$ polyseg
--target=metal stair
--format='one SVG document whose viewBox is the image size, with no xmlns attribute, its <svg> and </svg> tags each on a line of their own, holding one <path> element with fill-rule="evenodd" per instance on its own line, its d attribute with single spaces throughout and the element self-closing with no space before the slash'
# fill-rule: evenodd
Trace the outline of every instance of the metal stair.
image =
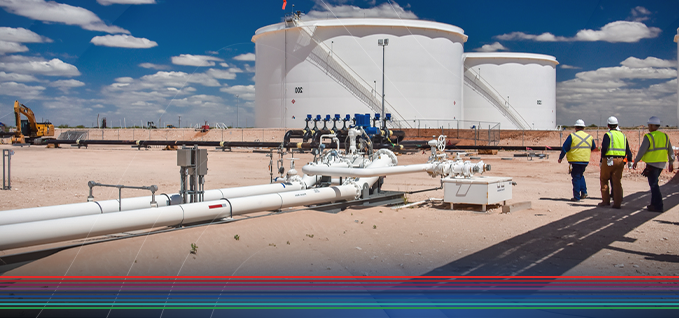
<svg viewBox="0 0 679 318">
<path fill-rule="evenodd" d="M 503 98 L 501 94 L 494 89 L 491 84 L 486 81 L 477 73 L 471 68 L 465 67 L 465 73 L 464 84 L 476 91 L 493 105 L 504 116 L 508 119 L 518 128 L 526 130 L 531 130 L 531 126 L 507 100 Z"/>
<path fill-rule="evenodd" d="M 369 107 L 372 112 L 377 113 L 381 113 L 382 109 L 381 100 L 377 98 L 373 92 L 372 87 L 345 63 L 338 57 L 323 43 L 314 38 L 315 26 L 311 27 L 306 25 L 298 19 L 293 19 L 294 25 L 298 27 L 302 30 L 301 34 L 305 36 L 299 44 L 305 46 L 313 42 L 316 44 L 307 59 L 318 68 L 322 70 L 331 78 L 346 89 L 360 101 Z M 385 100 L 385 113 L 391 113 L 393 120 L 387 124 L 395 128 L 411 128 L 398 111 Z"/>
</svg>

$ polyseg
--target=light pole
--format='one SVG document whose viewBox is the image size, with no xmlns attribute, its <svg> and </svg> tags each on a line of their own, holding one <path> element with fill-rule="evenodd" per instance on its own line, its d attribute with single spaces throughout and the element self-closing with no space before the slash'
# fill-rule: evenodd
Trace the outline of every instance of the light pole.
<svg viewBox="0 0 679 318">
<path fill-rule="evenodd" d="M 384 81 L 385 75 L 384 71 L 385 67 L 385 48 L 389 43 L 389 39 L 378 39 L 378 46 L 382 46 L 383 50 L 383 58 L 382 79 L 382 110 L 381 114 L 382 120 L 382 129 L 386 129 L 385 109 L 384 107 L 385 91 L 384 93 L 385 87 L 385 79 Z"/>
<path fill-rule="evenodd" d="M 237 99 L 237 125 L 235 126 L 239 127 L 239 95 L 236 95 Z"/>
</svg>

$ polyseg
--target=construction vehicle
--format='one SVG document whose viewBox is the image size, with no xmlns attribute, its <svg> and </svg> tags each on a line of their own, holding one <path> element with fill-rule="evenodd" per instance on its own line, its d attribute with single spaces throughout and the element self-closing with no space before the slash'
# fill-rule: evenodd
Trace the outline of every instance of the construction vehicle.
<svg viewBox="0 0 679 318">
<path fill-rule="evenodd" d="M 207 121 L 205 121 L 205 124 L 196 129 L 197 131 L 204 132 L 208 132 L 210 129 L 210 127 Z"/>
<path fill-rule="evenodd" d="M 42 144 L 44 139 L 54 139 L 54 125 L 48 121 L 44 122 L 38 123 L 32 110 L 26 106 L 15 101 L 14 106 L 14 110 L 16 122 L 16 130 L 11 142 L 14 144 L 23 144 L 27 143 Z M 21 119 L 21 114 L 27 117 L 26 121 Z"/>
</svg>

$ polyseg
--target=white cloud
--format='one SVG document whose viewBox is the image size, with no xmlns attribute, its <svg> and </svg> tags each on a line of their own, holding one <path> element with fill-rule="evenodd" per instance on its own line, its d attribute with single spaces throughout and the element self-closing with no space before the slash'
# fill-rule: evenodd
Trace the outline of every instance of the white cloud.
<svg viewBox="0 0 679 318">
<path fill-rule="evenodd" d="M 236 85 L 234 86 L 227 86 L 220 89 L 221 92 L 225 92 L 235 96 L 238 95 L 240 99 L 248 100 L 253 101 L 255 100 L 255 89 L 254 85 Z"/>
<path fill-rule="evenodd" d="M 143 68 L 159 70 L 166 70 L 170 69 L 170 67 L 166 65 L 162 65 L 150 63 L 142 63 L 138 65 Z"/>
<path fill-rule="evenodd" d="M 630 57 L 620 63 L 621 65 L 633 68 L 659 67 L 662 68 L 677 68 L 677 61 L 663 60 L 658 58 L 652 57 L 648 57 L 643 60 L 634 57 Z"/>
<path fill-rule="evenodd" d="M 659 28 L 653 27 L 648 27 L 644 24 L 640 22 L 620 21 L 616 21 L 607 24 L 599 30 L 581 30 L 576 35 L 576 39 L 580 41 L 604 41 L 613 43 L 618 42 L 634 43 L 645 38 L 654 38 L 658 36 L 661 31 Z"/>
<path fill-rule="evenodd" d="M 77 25 L 86 30 L 106 32 L 107 33 L 129 33 L 129 31 L 116 26 L 110 26 L 104 23 L 97 15 L 90 11 L 81 7 L 73 6 L 52 1 L 47 2 L 43 0 L 0 0 L 0 7 L 11 13 L 39 21 L 61 23 L 69 25 Z"/>
<path fill-rule="evenodd" d="M 256 59 L 256 58 L 255 54 L 251 53 L 246 53 L 237 56 L 233 58 L 234 60 L 245 61 L 255 61 Z"/>
<path fill-rule="evenodd" d="M 116 78 L 115 81 L 121 83 L 129 83 L 134 82 L 134 79 L 131 77 L 119 77 L 121 78 Z"/>
<path fill-rule="evenodd" d="M 41 94 L 42 91 L 45 90 L 45 87 L 39 86 L 29 86 L 21 83 L 11 82 L 4 82 L 0 84 L 0 95 L 16 96 L 25 97 L 35 97 Z"/>
<path fill-rule="evenodd" d="M 0 40 L 0 55 L 8 53 L 14 53 L 25 52 L 29 49 L 25 46 L 20 44 L 20 43 L 4 41 Z"/>
<path fill-rule="evenodd" d="M 492 44 L 486 44 L 479 48 L 474 49 L 475 51 L 482 52 L 495 52 L 501 50 L 508 50 L 508 48 L 507 48 L 498 42 L 496 42 Z"/>
<path fill-rule="evenodd" d="M 107 6 L 113 4 L 126 4 L 130 5 L 145 4 L 156 4 L 155 0 L 97 0 L 98 3 L 102 5 Z"/>
<path fill-rule="evenodd" d="M 75 66 L 64 62 L 56 58 L 49 61 L 37 58 L 16 57 L 12 57 L 4 61 L 0 62 L 0 69 L 23 74 L 37 74 L 49 76 L 78 76 L 81 74 Z"/>
<path fill-rule="evenodd" d="M 84 86 L 86 84 L 82 82 L 77 80 L 71 79 L 67 80 L 60 80 L 50 83 L 49 85 L 53 87 L 56 87 L 66 93 L 72 88 Z"/>
<path fill-rule="evenodd" d="M 41 36 L 29 30 L 22 28 L 0 27 L 0 41 L 16 42 L 21 43 L 33 43 L 52 42 L 52 40 L 46 37 Z"/>
<path fill-rule="evenodd" d="M 585 81 L 592 82 L 599 82 L 617 79 L 666 79 L 675 78 L 677 74 L 676 70 L 668 68 L 654 68 L 650 67 L 640 68 L 632 68 L 625 66 L 620 66 L 618 67 L 608 67 L 600 68 L 594 71 L 588 71 L 577 73 L 576 77 Z"/>
<path fill-rule="evenodd" d="M 527 34 L 523 32 L 513 32 L 506 34 L 500 35 L 494 37 L 500 40 L 530 40 L 542 42 L 568 41 L 570 40 L 565 37 L 557 37 L 550 33 L 545 33 L 538 35 Z"/>
<path fill-rule="evenodd" d="M 206 73 L 211 76 L 218 79 L 224 79 L 231 80 L 236 78 L 236 74 L 238 73 L 242 73 L 243 72 L 241 69 L 237 68 L 230 68 L 226 70 L 219 69 L 215 69 L 211 68 Z"/>
<path fill-rule="evenodd" d="M 182 54 L 179 56 L 173 56 L 171 59 L 173 64 L 180 65 L 194 66 L 201 67 L 214 66 L 216 61 L 223 61 L 223 59 L 215 57 L 209 56 L 201 55 Z"/>
<path fill-rule="evenodd" d="M 219 65 L 222 67 L 228 67 L 230 66 L 226 63 L 220 63 Z"/>
<path fill-rule="evenodd" d="M 0 72 L 0 81 L 4 81 L 23 82 L 34 82 L 38 81 L 38 79 L 31 75 L 20 74 L 14 73 L 10 73 Z"/>
<path fill-rule="evenodd" d="M 630 20 L 636 21 L 638 22 L 648 20 L 651 13 L 650 11 L 643 7 L 639 6 L 637 6 L 631 10 L 631 16 Z"/>
<path fill-rule="evenodd" d="M 324 1 L 317 1 L 312 11 L 311 11 L 302 18 L 305 19 L 315 19 L 338 18 L 390 18 L 413 19 L 419 19 L 412 11 L 406 10 L 394 1 L 384 3 L 378 6 L 369 8 L 361 8 L 356 6 L 340 4 L 338 5 L 331 5 Z"/>
<path fill-rule="evenodd" d="M 559 64 L 559 67 L 563 69 L 583 69 L 580 67 L 574 66 L 563 64 Z"/>
<path fill-rule="evenodd" d="M 655 27 L 649 27 L 640 22 L 626 21 L 616 21 L 607 24 L 599 30 L 593 30 L 587 29 L 578 31 L 574 37 L 570 37 L 556 36 L 550 33 L 545 33 L 538 35 L 533 35 L 520 32 L 515 32 L 499 35 L 494 38 L 501 40 L 529 40 L 541 42 L 553 42 L 557 41 L 561 42 L 570 41 L 601 41 L 614 43 L 618 42 L 633 43 L 639 42 L 641 39 L 657 37 L 662 30 Z"/>
<path fill-rule="evenodd" d="M 146 75 L 141 78 L 141 82 L 154 83 L 166 86 L 179 87 L 185 86 L 188 83 L 195 83 L 210 87 L 216 87 L 221 86 L 219 82 L 212 77 L 204 73 L 197 73 L 189 74 L 182 72 L 168 72 L 160 71 L 152 75 Z"/>
<path fill-rule="evenodd" d="M 170 101 L 171 105 L 181 107 L 220 107 L 225 108 L 223 104 L 223 100 L 221 97 L 210 95 L 200 94 L 198 95 L 194 95 L 181 99 L 174 99 Z"/>
<path fill-rule="evenodd" d="M 92 38 L 90 42 L 96 45 L 101 46 L 113 47 L 130 48 L 151 48 L 157 46 L 157 42 L 149 40 L 145 38 L 137 38 L 133 36 L 127 35 L 106 35 L 104 36 L 96 36 Z"/>
<path fill-rule="evenodd" d="M 600 68 L 596 70 L 576 73 L 576 78 L 557 83 L 557 109 L 559 116 L 559 123 L 569 125 L 578 118 L 590 118 L 590 121 L 596 121 L 603 113 L 603 118 L 613 115 L 619 118 L 622 126 L 631 126 L 644 124 L 649 116 L 656 115 L 665 118 L 664 122 L 675 126 L 677 117 L 677 74 L 676 69 L 667 67 L 670 61 L 650 57 L 643 60 L 631 57 L 621 62 L 622 66 Z"/>
</svg>

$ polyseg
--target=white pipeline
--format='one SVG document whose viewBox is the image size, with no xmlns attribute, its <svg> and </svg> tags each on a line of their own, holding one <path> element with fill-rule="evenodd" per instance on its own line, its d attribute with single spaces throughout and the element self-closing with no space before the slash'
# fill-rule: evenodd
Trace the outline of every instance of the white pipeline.
<svg viewBox="0 0 679 318">
<path fill-rule="evenodd" d="M 104 200 L 102 201 L 79 203 L 12 210 L 0 211 L 0 225 L 10 224 L 71 217 L 116 212 L 120 212 L 119 207 L 118 200 Z M 240 187 L 206 190 L 204 197 L 205 201 L 218 200 L 224 198 L 229 199 L 239 197 L 258 195 L 263 194 L 301 190 L 314 185 L 315 181 L 315 177 L 308 177 L 303 179 L 304 183 L 298 182 L 278 183 Z M 145 196 L 143 197 L 126 198 L 121 201 L 122 211 L 126 211 L 150 208 L 151 196 Z M 172 197 L 179 194 L 163 194 L 155 196 L 158 207 L 170 206 Z"/>
<path fill-rule="evenodd" d="M 404 174 L 418 172 L 426 172 L 434 169 L 435 165 L 433 164 L 413 164 L 415 165 L 396 166 L 375 168 L 367 167 L 362 169 L 358 168 L 338 168 L 321 166 L 305 165 L 301 170 L 306 174 L 311 175 L 315 175 L 351 177 L 375 177 L 391 175 Z"/>
<path fill-rule="evenodd" d="M 211 221 L 234 215 L 263 211 L 268 211 L 297 206 L 339 201 L 354 199 L 357 195 L 357 188 L 353 185 L 340 186 L 261 195 L 211 201 L 137 210 L 46 220 L 6 225 L 0 225 L 0 250 L 78 239 L 116 233 L 199 222 Z"/>
</svg>

